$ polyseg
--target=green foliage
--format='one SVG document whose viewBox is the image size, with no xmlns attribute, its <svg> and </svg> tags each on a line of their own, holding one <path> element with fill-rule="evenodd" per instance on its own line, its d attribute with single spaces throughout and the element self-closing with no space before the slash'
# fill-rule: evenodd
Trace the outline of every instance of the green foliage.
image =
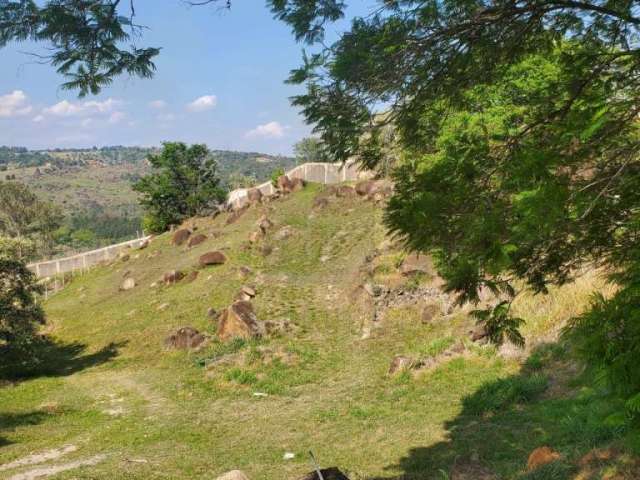
<svg viewBox="0 0 640 480">
<path fill-rule="evenodd" d="M 285 170 L 281 167 L 279 167 L 272 171 L 270 179 L 271 179 L 271 183 L 275 186 L 277 186 L 278 179 L 285 174 Z"/>
<path fill-rule="evenodd" d="M 23 262 L 13 257 L 11 251 L 0 250 L 0 354 L 5 361 L 17 359 L 21 362 L 28 362 L 32 360 L 32 347 L 37 342 L 36 332 L 39 325 L 43 324 L 45 319 L 44 314 L 37 302 L 37 295 L 41 293 L 41 288 L 36 282 L 35 275 L 29 270 Z"/>
<path fill-rule="evenodd" d="M 323 143 L 320 139 L 313 137 L 307 137 L 294 144 L 294 151 L 297 163 L 302 164 L 312 162 L 325 162 L 329 161 L 324 149 Z"/>
<path fill-rule="evenodd" d="M 159 233 L 189 217 L 206 213 L 207 209 L 213 207 L 225 199 L 225 191 L 220 185 L 216 162 L 211 156 L 206 146 L 202 145 L 187 146 L 183 143 L 165 143 L 160 154 L 148 156 L 155 173 L 144 177 L 134 185 L 134 190 L 141 194 L 140 202 L 146 213 L 144 223 L 145 228 L 154 233 Z"/>
<path fill-rule="evenodd" d="M 40 200 L 25 186 L 19 183 L 11 182 L 0 182 L 0 236 L 16 239 L 25 239 L 33 242 L 34 247 L 26 250 L 16 250 L 19 254 L 18 259 L 27 259 L 37 253 L 46 254 L 53 249 L 53 233 L 60 225 L 62 221 L 62 215 L 59 209 L 51 204 Z"/>
</svg>

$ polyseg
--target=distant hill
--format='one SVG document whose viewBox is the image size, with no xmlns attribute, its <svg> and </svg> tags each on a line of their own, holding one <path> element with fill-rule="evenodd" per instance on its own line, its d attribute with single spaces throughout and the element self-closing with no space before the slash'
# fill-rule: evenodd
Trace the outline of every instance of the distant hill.
<svg viewBox="0 0 640 480">
<path fill-rule="evenodd" d="M 56 149 L 36 151 L 21 147 L 0 146 L 0 179 L 25 183 L 39 196 L 62 207 L 67 217 L 67 226 L 60 232 L 61 254 L 76 250 L 84 250 L 132 238 L 141 230 L 141 213 L 131 184 L 151 171 L 147 160 L 148 155 L 158 150 L 153 148 L 115 146 L 86 149 Z M 295 158 L 269 155 L 263 153 L 214 150 L 213 154 L 218 162 L 222 179 L 229 188 L 248 186 L 268 179 L 273 171 L 279 168 L 289 169 L 295 166 Z"/>
</svg>

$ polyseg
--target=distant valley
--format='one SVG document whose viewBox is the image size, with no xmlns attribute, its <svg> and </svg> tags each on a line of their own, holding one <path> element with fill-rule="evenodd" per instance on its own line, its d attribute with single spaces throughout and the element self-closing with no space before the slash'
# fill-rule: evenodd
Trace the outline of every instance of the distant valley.
<svg viewBox="0 0 640 480">
<path fill-rule="evenodd" d="M 146 157 L 157 150 L 152 148 L 114 146 L 110 147 L 87 149 L 61 149 L 36 151 L 21 147 L 0 147 L 0 180 L 23 182 L 38 196 L 59 206 L 67 218 L 65 224 L 58 233 L 59 255 L 101 246 L 134 237 L 141 229 L 141 212 L 131 184 L 150 171 Z M 295 166 L 296 160 L 291 157 L 270 155 L 261 153 L 215 150 L 211 153 L 216 157 L 222 178 L 228 188 L 235 188 L 251 185 L 269 178 L 272 172 L 281 168 L 286 170 Z"/>
</svg>

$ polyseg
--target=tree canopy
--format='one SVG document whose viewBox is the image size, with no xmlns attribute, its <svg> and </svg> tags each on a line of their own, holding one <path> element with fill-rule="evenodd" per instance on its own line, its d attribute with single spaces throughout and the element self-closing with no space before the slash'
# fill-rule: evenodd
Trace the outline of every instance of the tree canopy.
<svg viewBox="0 0 640 480">
<path fill-rule="evenodd" d="M 220 185 L 216 162 L 205 145 L 188 145 L 178 142 L 176 143 L 165 143 L 161 152 L 147 157 L 155 172 L 140 179 L 134 186 L 134 190 L 140 193 L 140 202 L 146 214 L 144 221 L 146 230 L 155 233 L 160 233 L 190 217 L 205 213 L 207 208 L 216 205 L 224 200 L 226 192 Z"/>
</svg>

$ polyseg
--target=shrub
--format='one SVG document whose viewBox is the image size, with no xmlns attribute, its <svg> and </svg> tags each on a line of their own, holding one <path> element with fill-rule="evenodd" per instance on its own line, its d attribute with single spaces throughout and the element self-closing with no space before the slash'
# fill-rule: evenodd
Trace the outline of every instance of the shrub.
<svg viewBox="0 0 640 480">
<path fill-rule="evenodd" d="M 496 412 L 516 403 L 522 403 L 531 401 L 547 389 L 548 385 L 548 380 L 546 376 L 536 374 L 529 376 L 520 376 L 501 379 L 489 384 L 483 386 L 471 396 L 467 397 L 462 401 L 466 412 L 472 415 L 481 415 L 488 412 Z"/>
</svg>

